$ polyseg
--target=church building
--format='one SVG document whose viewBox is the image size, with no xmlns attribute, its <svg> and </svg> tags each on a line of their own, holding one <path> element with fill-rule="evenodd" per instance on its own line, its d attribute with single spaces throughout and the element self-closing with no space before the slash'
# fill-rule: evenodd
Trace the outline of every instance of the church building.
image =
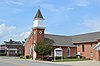
<svg viewBox="0 0 100 66">
<path fill-rule="evenodd" d="M 41 12 L 39 8 L 38 10 L 35 17 L 34 18 L 34 22 L 33 20 L 34 25 L 32 29 L 32 31 L 28 38 L 27 39 L 24 45 L 24 56 L 31 55 L 33 56 L 33 59 L 36 59 L 38 56 L 36 52 L 34 50 L 35 45 L 39 42 L 44 41 L 45 41 L 45 38 L 53 40 L 53 44 L 52 44 L 54 48 L 55 48 L 53 52 L 51 52 L 51 56 L 54 57 L 56 55 L 56 56 L 60 56 L 60 55 L 66 58 L 67 57 L 73 57 L 77 55 L 81 55 L 83 57 L 99 61 L 100 59 L 100 32 L 89 33 L 85 34 L 78 35 L 68 36 L 55 35 L 51 34 L 45 34 L 44 19 L 44 17 L 43 17 Z M 62 51 L 63 52 L 58 52 L 58 51 Z M 56 50 L 56 54 L 55 53 Z"/>
</svg>

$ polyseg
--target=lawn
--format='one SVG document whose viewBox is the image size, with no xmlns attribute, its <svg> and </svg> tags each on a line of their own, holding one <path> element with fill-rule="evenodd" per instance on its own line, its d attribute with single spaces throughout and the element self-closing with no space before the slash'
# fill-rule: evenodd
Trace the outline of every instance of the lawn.
<svg viewBox="0 0 100 66">
<path fill-rule="evenodd" d="M 55 62 L 66 62 L 77 61 L 85 61 L 90 59 L 84 59 L 80 58 L 82 59 L 74 58 L 70 59 L 66 58 L 68 59 L 62 59 L 64 60 L 59 59 L 54 61 Z"/>
</svg>

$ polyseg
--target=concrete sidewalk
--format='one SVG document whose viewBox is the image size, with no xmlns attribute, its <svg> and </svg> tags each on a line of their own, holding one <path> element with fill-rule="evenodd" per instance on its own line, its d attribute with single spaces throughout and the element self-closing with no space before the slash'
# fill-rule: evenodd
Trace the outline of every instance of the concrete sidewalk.
<svg viewBox="0 0 100 66">
<path fill-rule="evenodd" d="M 65 65 L 78 66 L 100 66 L 100 61 L 96 61 L 90 60 L 92 61 L 88 60 L 90 61 L 80 61 L 68 62 L 58 62 L 55 64 L 61 64 Z"/>
<path fill-rule="evenodd" d="M 46 63 L 53 64 L 59 64 L 63 65 L 76 66 L 100 66 L 100 61 L 91 60 L 83 61 L 79 61 L 67 62 L 55 62 L 43 61 L 37 61 L 39 60 L 35 61 L 36 62 Z"/>
<path fill-rule="evenodd" d="M 32 61 L 37 63 L 41 63 L 52 64 L 62 65 L 66 66 L 64 65 L 71 66 L 100 66 L 100 61 L 91 60 L 81 61 L 76 61 L 64 62 L 54 62 L 46 61 L 34 60 L 27 60 L 29 59 L 25 60 L 27 59 L 23 59 L 21 60 Z M 20 59 L 19 58 L 19 60 L 20 60 Z"/>
</svg>

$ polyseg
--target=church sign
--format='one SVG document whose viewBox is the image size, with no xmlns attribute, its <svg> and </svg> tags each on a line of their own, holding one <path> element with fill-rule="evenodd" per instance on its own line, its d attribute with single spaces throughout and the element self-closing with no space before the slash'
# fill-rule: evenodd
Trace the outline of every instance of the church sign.
<svg viewBox="0 0 100 66">
<path fill-rule="evenodd" d="M 62 56 L 62 48 L 56 48 L 54 51 L 54 56 Z"/>
</svg>

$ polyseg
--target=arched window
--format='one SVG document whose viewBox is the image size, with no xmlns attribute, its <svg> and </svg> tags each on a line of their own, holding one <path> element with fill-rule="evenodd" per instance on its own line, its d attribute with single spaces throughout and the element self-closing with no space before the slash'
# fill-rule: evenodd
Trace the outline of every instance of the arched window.
<svg viewBox="0 0 100 66">
<path fill-rule="evenodd" d="M 34 54 L 33 53 L 33 50 L 31 45 L 30 50 L 30 55 Z"/>
<path fill-rule="evenodd" d="M 70 48 L 68 48 L 67 51 L 67 53 L 68 51 L 67 56 L 70 57 Z"/>
</svg>

